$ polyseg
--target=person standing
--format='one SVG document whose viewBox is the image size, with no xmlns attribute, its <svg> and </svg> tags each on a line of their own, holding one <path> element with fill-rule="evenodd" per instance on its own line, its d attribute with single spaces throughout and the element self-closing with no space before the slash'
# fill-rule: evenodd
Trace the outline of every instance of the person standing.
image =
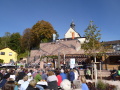
<svg viewBox="0 0 120 90">
<path fill-rule="evenodd" d="M 91 72 L 89 68 L 87 68 L 85 73 L 86 77 L 86 79 L 91 79 Z"/>
<path fill-rule="evenodd" d="M 73 69 L 70 69 L 70 72 L 68 74 L 68 80 L 71 81 L 71 87 L 74 88 L 73 82 L 75 79 L 75 75 Z"/>
</svg>

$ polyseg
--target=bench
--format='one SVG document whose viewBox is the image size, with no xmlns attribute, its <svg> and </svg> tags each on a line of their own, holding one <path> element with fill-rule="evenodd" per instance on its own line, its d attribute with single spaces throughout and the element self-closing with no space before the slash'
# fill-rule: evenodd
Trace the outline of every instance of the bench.
<svg viewBox="0 0 120 90">
<path fill-rule="evenodd" d="M 109 71 L 105 70 L 107 71 L 102 71 L 100 75 L 100 72 L 98 72 L 98 77 L 101 77 L 106 80 L 112 80 L 111 75 L 111 71 Z M 116 78 L 116 80 L 120 80 L 120 76 L 117 75 Z M 101 76 L 101 74 L 102 74 L 102 75 Z"/>
<path fill-rule="evenodd" d="M 101 73 L 100 70 L 97 70 L 98 74 L 97 72 L 98 78 L 98 79 L 101 78 L 107 80 L 112 80 L 111 75 L 111 71 L 105 70 L 101 70 Z M 80 75 L 84 75 L 84 70 L 80 70 Z M 116 76 L 116 80 L 120 80 L 120 76 Z"/>
</svg>

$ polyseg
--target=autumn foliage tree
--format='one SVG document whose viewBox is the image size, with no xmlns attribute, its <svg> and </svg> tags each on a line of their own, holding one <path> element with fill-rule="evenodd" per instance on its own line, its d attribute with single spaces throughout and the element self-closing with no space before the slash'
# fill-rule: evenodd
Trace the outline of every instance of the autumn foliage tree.
<svg viewBox="0 0 120 90">
<path fill-rule="evenodd" d="M 31 30 L 31 42 L 33 43 L 31 43 L 33 47 L 38 47 L 41 41 L 42 42 L 47 42 L 52 41 L 52 37 L 54 33 L 55 34 L 58 36 L 57 32 L 55 31 L 53 27 L 49 22 L 42 20 L 40 21 L 39 21 L 34 25 L 33 26 Z"/>
<path fill-rule="evenodd" d="M 57 39 L 58 35 L 56 31 L 56 29 L 55 31 L 53 27 L 49 22 L 42 20 L 40 21 L 38 21 L 34 26 L 33 24 L 32 28 L 28 28 L 24 30 L 21 41 L 21 45 L 24 51 L 25 50 L 29 50 L 33 48 L 39 48 L 39 44 L 42 42 L 48 42 L 52 41 L 53 35 L 54 34 L 56 34 L 57 38 L 56 36 Z"/>
</svg>

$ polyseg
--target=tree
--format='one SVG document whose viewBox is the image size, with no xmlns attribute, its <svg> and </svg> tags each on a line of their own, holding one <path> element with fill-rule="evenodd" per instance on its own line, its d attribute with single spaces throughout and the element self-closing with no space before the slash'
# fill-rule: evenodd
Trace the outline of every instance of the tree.
<svg viewBox="0 0 120 90">
<path fill-rule="evenodd" d="M 96 57 L 98 52 L 99 54 L 102 44 L 100 42 L 101 36 L 100 31 L 102 30 L 97 30 L 98 27 L 95 25 L 93 25 L 93 21 L 90 21 L 90 23 L 85 31 L 85 33 L 84 37 L 86 37 L 86 40 L 84 44 L 82 44 L 82 49 L 84 49 L 85 53 L 89 55 L 94 57 L 94 63 L 95 61 L 94 66 L 94 73 L 95 71 L 94 75 L 95 73 L 95 79 L 97 83 L 97 74 L 96 63 L 95 65 L 96 61 Z"/>
<path fill-rule="evenodd" d="M 9 33 L 11 32 L 5 32 L 5 35 L 4 36 L 0 38 L 0 48 L 2 48 L 9 47 L 8 42 L 9 44 L 11 34 Z"/>
<path fill-rule="evenodd" d="M 82 43 L 82 49 L 84 49 L 85 53 L 92 56 L 96 57 L 97 54 L 95 53 L 98 53 L 101 48 L 102 44 L 100 42 L 101 36 L 100 31 L 102 30 L 97 30 L 98 26 L 97 28 L 96 25 L 93 25 L 93 21 L 90 21 L 90 23 L 85 31 L 84 30 L 85 34 L 84 37 L 86 37 L 86 41 L 85 41 L 83 45 Z M 96 63 L 96 58 L 95 61 Z"/>
<path fill-rule="evenodd" d="M 29 51 L 31 47 L 31 32 L 30 34 L 31 29 L 29 28 L 28 28 L 24 30 L 23 35 L 21 39 L 21 44 L 23 51 L 28 50 Z"/>
<path fill-rule="evenodd" d="M 55 31 L 53 27 L 50 23 L 43 20 L 40 20 L 42 21 L 38 21 L 35 25 L 34 24 L 31 30 L 31 37 L 32 43 L 31 43 L 33 47 L 38 47 L 41 41 L 42 42 L 47 42 L 52 41 L 52 37 L 54 33 L 55 34 L 58 36 L 57 32 Z"/>
<path fill-rule="evenodd" d="M 20 39 L 21 41 L 21 35 L 18 33 L 15 33 L 11 34 L 11 35 L 9 43 L 9 47 L 13 50 L 17 52 L 19 54 L 21 50 Z"/>
</svg>

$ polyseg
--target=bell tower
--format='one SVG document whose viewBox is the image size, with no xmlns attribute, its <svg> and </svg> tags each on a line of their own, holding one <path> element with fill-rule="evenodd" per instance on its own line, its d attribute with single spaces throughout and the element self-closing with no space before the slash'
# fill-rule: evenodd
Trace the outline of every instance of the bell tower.
<svg viewBox="0 0 120 90">
<path fill-rule="evenodd" d="M 74 31 L 75 29 L 75 25 L 73 21 L 70 26 Z"/>
</svg>

